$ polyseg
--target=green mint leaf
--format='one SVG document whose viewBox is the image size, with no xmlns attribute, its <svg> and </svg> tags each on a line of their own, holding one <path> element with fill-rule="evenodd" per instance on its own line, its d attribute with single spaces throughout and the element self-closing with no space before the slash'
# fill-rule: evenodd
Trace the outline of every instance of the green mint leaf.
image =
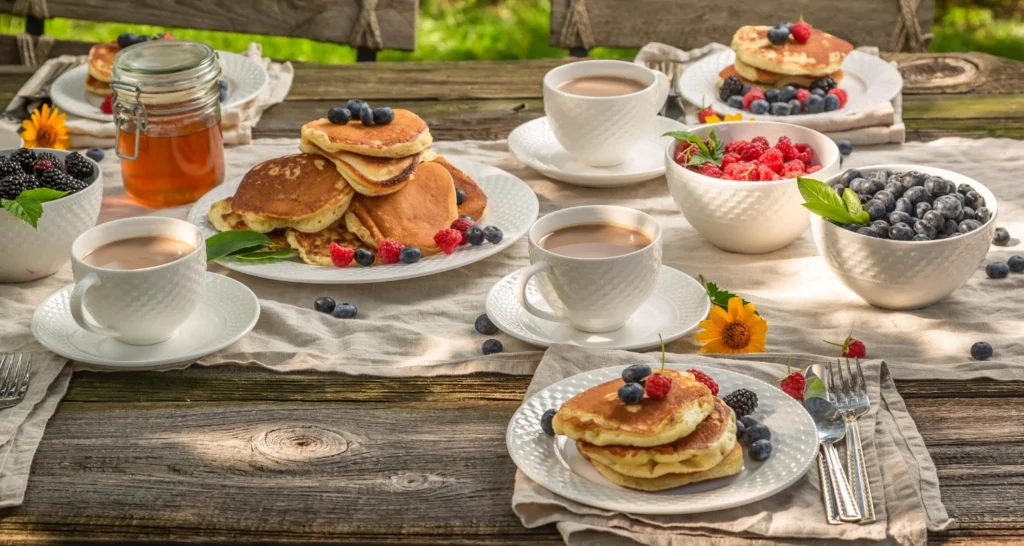
<svg viewBox="0 0 1024 546">
<path fill-rule="evenodd" d="M 854 216 L 854 223 L 865 226 L 869 225 L 871 221 L 868 212 L 862 210 Z"/>
<path fill-rule="evenodd" d="M 247 262 L 272 262 L 277 261 L 291 257 L 295 255 L 296 251 L 291 248 L 282 248 L 274 250 L 266 250 L 235 254 L 231 255 L 232 258 Z"/>
<path fill-rule="evenodd" d="M 665 133 L 660 136 L 665 137 L 669 137 L 673 138 L 678 141 L 687 141 L 694 135 L 687 131 L 671 131 Z"/>
<path fill-rule="evenodd" d="M 818 203 L 846 211 L 846 206 L 843 201 L 832 188 L 825 183 L 814 179 L 798 177 L 797 182 L 799 191 L 807 203 Z"/>
<path fill-rule="evenodd" d="M 845 188 L 842 197 L 842 199 L 845 204 L 847 211 L 854 216 L 858 215 L 863 209 L 859 196 L 854 191 L 849 188 Z"/>
<path fill-rule="evenodd" d="M 28 200 L 35 201 L 40 203 L 52 201 L 65 196 L 69 193 L 49 188 L 36 188 L 21 192 L 17 199 L 22 200 Z"/>
<path fill-rule="evenodd" d="M 819 377 L 814 376 L 807 379 L 804 395 L 804 399 L 819 398 L 827 399 L 827 391 L 823 382 Z"/>
<path fill-rule="evenodd" d="M 728 309 L 728 303 L 731 298 L 738 297 L 738 295 L 721 288 L 715 283 L 704 279 L 702 275 L 699 275 L 698 280 L 703 284 L 706 291 L 712 304 L 726 310 Z M 747 299 L 741 299 L 744 305 L 751 303 Z M 756 312 L 755 314 L 760 314 Z"/>
<path fill-rule="evenodd" d="M 38 222 L 43 213 L 42 202 L 19 198 L 12 200 L 2 199 L 2 207 L 13 215 L 29 224 L 34 228 L 37 228 Z"/>
<path fill-rule="evenodd" d="M 686 131 L 672 131 L 663 134 L 662 136 L 669 136 L 681 142 L 691 142 L 697 145 L 700 151 L 705 154 L 709 154 L 710 153 L 707 146 L 702 138 Z"/>
<path fill-rule="evenodd" d="M 842 225 L 853 223 L 858 223 L 853 215 L 848 212 L 842 207 L 837 207 L 815 202 L 807 202 L 802 205 L 812 212 L 826 219 Z"/>
<path fill-rule="evenodd" d="M 220 232 L 206 239 L 208 261 L 218 260 L 226 256 L 238 253 L 246 253 L 260 250 L 272 244 L 271 240 L 263 234 L 245 230 Z"/>
<path fill-rule="evenodd" d="M 717 166 L 721 166 L 721 161 L 725 153 L 725 143 L 717 135 L 714 130 L 711 130 L 709 136 L 710 141 L 713 147 L 711 154 Z"/>
</svg>

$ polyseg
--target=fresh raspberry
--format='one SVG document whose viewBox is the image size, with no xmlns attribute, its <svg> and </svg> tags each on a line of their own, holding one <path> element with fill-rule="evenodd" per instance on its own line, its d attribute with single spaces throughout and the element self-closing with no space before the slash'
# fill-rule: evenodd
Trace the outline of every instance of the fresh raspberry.
<svg viewBox="0 0 1024 546">
<path fill-rule="evenodd" d="M 702 383 L 710 389 L 712 394 L 713 395 L 717 396 L 719 389 L 718 384 L 709 376 L 700 370 L 694 369 L 690 369 L 686 371 L 691 373 L 698 382 Z"/>
<path fill-rule="evenodd" d="M 727 178 L 734 180 L 752 181 L 757 180 L 757 171 L 758 167 L 755 163 L 749 162 L 740 162 L 730 165 L 729 169 L 724 171 Z"/>
<path fill-rule="evenodd" d="M 455 251 L 456 247 L 462 243 L 465 238 L 462 233 L 455 229 L 450 228 L 439 231 L 433 237 L 434 242 L 438 245 L 445 254 L 451 254 Z"/>
<path fill-rule="evenodd" d="M 779 382 L 779 387 L 785 392 L 796 400 L 803 401 L 804 397 L 804 393 L 806 386 L 806 379 L 800 371 L 795 371 Z"/>
<path fill-rule="evenodd" d="M 822 169 L 822 165 L 815 165 L 815 166 L 808 167 L 804 174 L 810 174 L 818 171 Z"/>
<path fill-rule="evenodd" d="M 723 171 L 717 166 L 712 163 L 704 163 L 698 171 L 702 175 L 715 178 L 722 178 L 724 175 Z"/>
<path fill-rule="evenodd" d="M 782 152 L 774 148 L 769 148 L 760 156 L 759 161 L 762 165 L 777 173 L 781 172 L 784 162 L 784 157 Z"/>
<path fill-rule="evenodd" d="M 802 44 L 807 43 L 811 36 L 812 29 L 810 24 L 802 20 L 790 25 L 790 31 L 792 36 L 797 43 Z"/>
<path fill-rule="evenodd" d="M 355 249 L 344 247 L 332 242 L 329 249 L 331 259 L 333 264 L 337 267 L 347 267 L 352 261 L 354 257 Z"/>
<path fill-rule="evenodd" d="M 36 176 L 41 176 L 45 172 L 51 170 L 55 167 L 54 162 L 48 159 L 41 159 L 34 162 L 33 169 Z"/>
<path fill-rule="evenodd" d="M 690 157 L 700 149 L 695 143 L 687 142 L 688 143 L 678 145 L 674 158 L 678 165 L 686 166 L 689 163 Z"/>
<path fill-rule="evenodd" d="M 405 248 L 404 244 L 388 239 L 381 241 L 378 245 L 378 255 L 383 264 L 394 264 L 399 262 L 401 250 Z"/>
<path fill-rule="evenodd" d="M 801 88 L 797 90 L 796 99 L 800 102 L 801 106 L 803 106 L 807 98 L 812 94 L 806 89 Z"/>
<path fill-rule="evenodd" d="M 742 161 L 754 161 L 761 157 L 761 156 L 767 149 L 767 147 L 763 147 L 756 143 L 752 142 L 740 153 Z"/>
<path fill-rule="evenodd" d="M 711 116 L 717 116 L 717 114 L 711 107 L 706 107 L 699 111 L 698 116 L 698 120 L 701 125 L 707 123 L 707 118 Z"/>
<path fill-rule="evenodd" d="M 839 107 L 841 108 L 846 105 L 848 98 L 847 92 L 843 89 L 837 87 L 832 89 L 828 91 L 827 95 L 835 95 L 839 100 Z"/>
<path fill-rule="evenodd" d="M 851 334 L 841 343 L 826 341 L 825 342 L 841 349 L 841 356 L 848 358 L 866 358 L 866 348 L 863 342 L 857 339 L 853 338 Z"/>
<path fill-rule="evenodd" d="M 450 224 L 450 228 L 458 231 L 463 234 L 471 227 L 475 225 L 473 221 L 466 218 L 458 218 Z"/>
<path fill-rule="evenodd" d="M 721 161 L 721 168 L 724 169 L 729 165 L 738 162 L 742 160 L 741 156 L 736 153 L 726 153 L 723 157 Z"/>
<path fill-rule="evenodd" d="M 764 165 L 760 165 L 757 172 L 758 180 L 763 181 L 779 180 L 781 179 L 777 173 L 770 168 Z"/>
<path fill-rule="evenodd" d="M 749 142 L 745 140 L 736 140 L 726 144 L 725 149 L 726 154 L 731 154 L 729 153 L 740 155 L 742 154 L 742 150 L 748 146 Z"/>
<path fill-rule="evenodd" d="M 112 95 L 108 95 L 101 104 L 100 108 L 101 112 L 105 114 L 112 115 L 113 113 L 112 102 Z"/>
<path fill-rule="evenodd" d="M 813 149 L 808 148 L 799 152 L 795 159 L 802 161 L 805 165 L 809 165 L 812 161 L 813 157 Z"/>
<path fill-rule="evenodd" d="M 781 152 L 785 161 L 789 161 L 796 158 L 799 152 L 788 137 L 783 136 L 778 139 L 775 148 Z"/>
<path fill-rule="evenodd" d="M 783 178 L 795 178 L 806 173 L 806 167 L 804 163 L 797 159 L 786 161 L 780 174 Z"/>
<path fill-rule="evenodd" d="M 654 373 L 645 380 L 645 392 L 650 399 L 656 400 L 664 398 L 668 393 L 672 386 L 672 380 L 666 376 L 659 373 Z"/>
<path fill-rule="evenodd" d="M 758 136 L 751 139 L 751 143 L 752 143 L 764 148 L 769 148 L 770 146 L 769 142 L 764 136 Z"/>
<path fill-rule="evenodd" d="M 753 87 L 747 94 L 742 97 L 742 102 L 744 109 L 749 110 L 750 108 L 750 104 L 755 100 L 764 100 L 765 96 L 762 89 L 758 87 Z"/>
</svg>

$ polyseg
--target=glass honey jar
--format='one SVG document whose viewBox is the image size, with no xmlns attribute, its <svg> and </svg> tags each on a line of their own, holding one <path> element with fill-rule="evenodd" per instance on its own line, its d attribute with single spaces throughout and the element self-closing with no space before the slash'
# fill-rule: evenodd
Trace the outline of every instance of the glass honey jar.
<svg viewBox="0 0 1024 546">
<path fill-rule="evenodd" d="M 192 203 L 224 180 L 224 162 L 219 95 L 220 63 L 214 50 L 205 44 L 183 40 L 163 39 L 145 42 L 122 49 L 115 57 L 112 73 L 113 109 L 117 134 L 116 152 L 121 161 L 122 180 L 126 191 L 135 201 L 152 208 L 172 207 Z"/>
</svg>

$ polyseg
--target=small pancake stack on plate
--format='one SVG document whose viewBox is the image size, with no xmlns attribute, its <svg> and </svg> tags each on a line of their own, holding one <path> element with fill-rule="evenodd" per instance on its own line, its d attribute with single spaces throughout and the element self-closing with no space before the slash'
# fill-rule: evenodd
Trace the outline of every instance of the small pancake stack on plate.
<svg viewBox="0 0 1024 546">
<path fill-rule="evenodd" d="M 843 78 L 842 64 L 845 58 L 853 50 L 853 46 L 848 42 L 816 28 L 811 30 L 810 37 L 805 44 L 790 40 L 780 45 L 772 44 L 766 36 L 770 27 L 748 25 L 738 29 L 733 38 L 731 45 L 736 55 L 735 62 L 721 71 L 719 75 L 722 81 L 734 74 L 743 84 L 780 88 L 787 85 L 807 88 L 820 78 L 830 76 L 838 84 Z"/>
<path fill-rule="evenodd" d="M 116 41 L 94 44 L 90 50 L 88 57 L 88 70 L 85 85 L 86 90 L 91 94 L 103 97 L 111 95 L 112 91 L 110 84 L 114 58 L 121 49 Z"/>
<path fill-rule="evenodd" d="M 672 386 L 663 398 L 655 399 L 645 396 L 638 404 L 626 404 L 618 397 L 618 389 L 624 385 L 623 379 L 616 379 L 593 387 L 566 401 L 554 417 L 552 424 L 555 432 L 575 440 L 578 451 L 606 478 L 617 485 L 644 491 L 659 491 L 737 474 L 743 469 L 743 451 L 737 441 L 735 415 L 732 409 L 714 396 L 708 388 L 688 373 L 666 369 L 662 373 L 672 381 Z"/>
</svg>

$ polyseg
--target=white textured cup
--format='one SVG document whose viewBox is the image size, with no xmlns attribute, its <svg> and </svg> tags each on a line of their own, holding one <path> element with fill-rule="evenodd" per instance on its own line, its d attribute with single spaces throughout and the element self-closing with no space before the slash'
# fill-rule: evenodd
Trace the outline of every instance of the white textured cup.
<svg viewBox="0 0 1024 546">
<path fill-rule="evenodd" d="M 629 156 L 635 146 L 650 136 L 655 129 L 656 116 L 667 99 L 671 82 L 664 74 L 630 62 L 610 60 L 592 60 L 566 64 L 553 69 L 546 74 L 543 81 L 543 91 L 545 112 L 554 135 L 558 141 L 576 160 L 594 167 L 606 167 L 623 163 Z M 648 87 L 635 93 L 609 97 L 596 97 L 576 95 L 559 90 L 559 86 L 570 80 L 588 76 L 619 76 L 643 82 Z"/>
<path fill-rule="evenodd" d="M 630 208 L 615 206 L 580 206 L 553 212 L 536 221 L 529 231 L 529 250 L 531 265 L 520 273 L 516 289 L 519 302 L 529 313 L 546 320 L 569 323 L 578 330 L 593 332 L 608 332 L 624 326 L 641 305 L 649 299 L 655 288 L 659 277 L 662 258 L 662 231 L 657 221 L 647 214 Z M 612 223 L 640 230 L 653 240 L 645 247 L 624 255 L 604 258 L 583 258 L 560 255 L 542 248 L 538 243 L 546 234 L 563 227 L 589 223 Z M 526 290 L 529 280 L 536 276 L 541 293 L 553 312 L 538 309 L 528 301 Z"/>
<path fill-rule="evenodd" d="M 187 222 L 171 218 L 155 217 L 141 217 L 120 220 L 96 226 L 77 238 L 71 246 L 72 269 L 76 284 L 70 299 L 70 306 L 73 318 L 85 330 L 133 345 L 155 344 L 171 338 L 194 311 L 202 297 L 206 267 L 205 239 L 199 229 Z M 118 240 L 145 236 L 164 236 L 173 237 L 196 246 L 194 251 L 172 262 L 153 267 L 133 270 L 116 270 L 93 266 L 82 261 L 84 257 L 99 246 Z"/>
</svg>

